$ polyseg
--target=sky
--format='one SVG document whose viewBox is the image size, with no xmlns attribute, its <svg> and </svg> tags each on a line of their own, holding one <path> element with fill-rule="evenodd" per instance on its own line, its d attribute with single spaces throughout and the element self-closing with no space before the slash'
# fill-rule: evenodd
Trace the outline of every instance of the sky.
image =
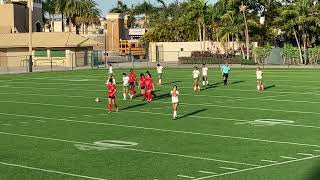
<svg viewBox="0 0 320 180">
<path fill-rule="evenodd" d="M 99 8 L 101 9 L 103 13 L 102 14 L 104 18 L 107 13 L 111 8 L 116 6 L 116 4 L 117 0 L 94 0 L 99 4 Z M 130 6 L 133 4 L 139 4 L 137 3 L 142 2 L 145 0 L 123 0 L 124 3 Z M 173 0 L 165 0 L 165 2 L 169 3 L 175 1 Z M 208 2 L 212 3 L 216 1 L 214 0 L 208 0 Z M 155 0 L 150 0 L 151 3 L 155 3 L 157 1 Z"/>
</svg>

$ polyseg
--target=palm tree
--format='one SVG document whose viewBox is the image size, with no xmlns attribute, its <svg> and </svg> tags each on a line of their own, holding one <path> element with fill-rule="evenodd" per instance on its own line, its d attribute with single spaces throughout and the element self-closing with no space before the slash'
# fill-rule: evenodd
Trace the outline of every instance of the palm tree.
<svg viewBox="0 0 320 180">
<path fill-rule="evenodd" d="M 43 11 L 47 13 L 48 13 L 49 19 L 49 29 L 50 33 L 52 31 L 54 31 L 54 16 L 56 12 L 56 10 L 54 4 L 54 0 L 46 0 L 45 2 L 44 0 L 43 7 Z"/>
<path fill-rule="evenodd" d="M 136 5 L 133 9 L 132 14 L 135 15 L 142 15 L 143 13 L 144 17 L 144 27 L 146 28 L 148 25 L 149 18 L 152 14 L 156 12 L 154 6 L 148 2 L 144 1 L 143 3 Z"/>
<path fill-rule="evenodd" d="M 67 0 L 53 0 L 53 5 L 55 9 L 55 12 L 61 14 L 62 28 L 62 32 L 65 32 L 64 16 L 64 14 L 66 3 Z"/>
<path fill-rule="evenodd" d="M 93 0 L 85 0 L 84 2 L 84 6 L 82 7 L 82 11 L 78 17 L 77 16 L 78 22 L 84 26 L 85 26 L 85 34 L 88 34 L 88 26 L 93 25 L 100 25 L 101 23 L 99 18 L 101 14 L 101 10 L 98 8 L 96 7 L 98 6 L 96 2 Z"/>
<path fill-rule="evenodd" d="M 246 57 L 248 61 L 250 58 L 250 47 L 249 32 L 247 20 L 246 15 L 246 7 L 243 3 L 242 1 L 240 8 L 240 12 L 242 12 L 244 20 L 245 26 L 245 30 L 246 46 L 246 55 L 247 53 Z"/>
<path fill-rule="evenodd" d="M 118 0 L 117 3 L 116 7 L 112 8 L 109 12 L 112 13 L 128 13 L 130 10 L 127 5 L 122 2 L 123 1 Z"/>
<path fill-rule="evenodd" d="M 84 8 L 85 4 L 86 1 L 80 0 L 67 0 L 67 3 L 66 1 L 64 12 L 67 18 L 68 18 L 69 32 L 72 32 L 73 23 L 72 20 L 74 18 L 78 15 L 82 13 Z"/>
</svg>

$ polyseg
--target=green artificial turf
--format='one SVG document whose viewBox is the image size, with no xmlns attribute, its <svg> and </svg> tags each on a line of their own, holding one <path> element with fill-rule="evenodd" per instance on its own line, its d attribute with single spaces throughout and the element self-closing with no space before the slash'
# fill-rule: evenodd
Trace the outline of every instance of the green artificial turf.
<svg viewBox="0 0 320 180">
<path fill-rule="evenodd" d="M 320 72 L 312 70 L 265 69 L 264 83 L 267 88 L 265 92 L 257 92 L 255 82 L 255 70 L 232 70 L 229 87 L 223 86 L 221 74 L 218 69 L 209 69 L 209 86 L 205 87 L 199 95 L 193 92 L 192 83 L 192 69 L 166 69 L 164 75 L 164 85 L 156 88 L 157 98 L 150 104 L 143 102 L 141 97 L 126 101 L 122 100 L 121 74 L 129 69 L 114 69 L 118 85 L 117 99 L 121 112 L 108 114 L 106 108 L 106 89 L 105 85 L 107 70 L 86 70 L 80 71 L 2 75 L 0 77 L 0 179 L 21 180 L 48 179 L 102 179 L 125 180 L 181 180 L 186 179 L 203 180 L 319 180 L 320 164 L 319 160 L 320 154 Z M 180 92 L 178 113 L 179 119 L 173 122 L 172 118 L 170 90 L 173 85 L 177 85 Z M 137 75 L 148 69 L 136 69 Z M 96 104 L 95 97 L 102 98 L 102 102 Z M 155 68 L 150 69 L 156 78 Z"/>
</svg>

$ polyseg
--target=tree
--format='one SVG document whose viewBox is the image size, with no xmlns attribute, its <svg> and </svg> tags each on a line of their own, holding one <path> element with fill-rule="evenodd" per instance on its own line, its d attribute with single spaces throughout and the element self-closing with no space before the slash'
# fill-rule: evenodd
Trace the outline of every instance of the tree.
<svg viewBox="0 0 320 180">
<path fill-rule="evenodd" d="M 52 31 L 54 31 L 54 16 L 56 12 L 56 10 L 54 4 L 54 0 L 46 0 L 45 2 L 44 0 L 43 7 L 43 11 L 46 13 L 48 13 L 49 19 L 49 29 L 50 33 Z"/>
<path fill-rule="evenodd" d="M 75 19 L 77 23 L 75 24 L 82 24 L 85 28 L 85 34 L 88 34 L 88 26 L 93 25 L 100 25 L 101 23 L 99 18 L 101 13 L 101 11 L 98 7 L 97 9 L 97 3 L 93 0 L 84 0 L 84 6 L 82 7 L 82 11 L 80 14 L 79 13 Z"/>
<path fill-rule="evenodd" d="M 53 4 L 55 9 L 55 12 L 61 14 L 62 27 L 62 31 L 65 32 L 64 16 L 64 14 L 66 3 L 67 0 L 53 0 Z"/>
<path fill-rule="evenodd" d="M 240 7 L 240 12 L 242 12 L 244 20 L 245 26 L 245 31 L 246 47 L 246 57 L 248 61 L 250 58 L 250 45 L 249 32 L 247 20 L 246 13 L 246 9 L 247 9 L 245 5 L 242 3 Z"/>
<path fill-rule="evenodd" d="M 135 6 L 134 7 L 132 11 L 132 14 L 135 15 L 142 15 L 143 13 L 144 17 L 144 26 L 146 29 L 149 23 L 149 17 L 153 15 L 156 11 L 156 9 L 153 5 L 148 2 L 144 1 L 144 2 Z"/>
<path fill-rule="evenodd" d="M 112 13 L 128 13 L 130 10 L 127 5 L 122 2 L 123 1 L 118 0 L 117 3 L 116 7 L 112 8 L 109 12 Z"/>
</svg>

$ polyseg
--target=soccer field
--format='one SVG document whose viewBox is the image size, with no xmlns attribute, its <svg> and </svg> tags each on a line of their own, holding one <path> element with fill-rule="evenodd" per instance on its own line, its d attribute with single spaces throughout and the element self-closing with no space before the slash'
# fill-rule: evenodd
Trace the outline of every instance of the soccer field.
<svg viewBox="0 0 320 180">
<path fill-rule="evenodd" d="M 122 100 L 121 74 L 129 69 L 114 69 L 118 85 L 117 99 L 121 112 L 108 114 L 106 107 L 106 97 L 107 91 L 105 86 L 107 70 L 88 70 L 68 72 L 36 73 L 29 74 L 1 75 L 0 108 L 0 179 L 9 180 L 93 179 L 134 180 L 302 180 L 320 180 L 320 174 L 320 72 L 315 70 L 264 70 L 265 76 L 264 82 L 267 88 L 265 92 L 257 92 L 255 70 L 232 69 L 229 86 L 223 86 L 221 74 L 218 69 L 209 69 L 209 86 L 201 91 L 200 95 L 193 93 L 192 69 L 166 69 L 164 75 L 164 86 L 156 86 L 157 97 L 151 104 L 143 102 L 141 97 L 126 101 Z M 180 105 L 178 111 L 179 120 L 172 121 L 171 100 L 170 92 L 172 85 L 178 85 Z M 96 97 L 103 98 L 101 103 L 94 102 Z M 136 69 L 137 75 L 148 69 Z M 150 69 L 156 78 L 155 68 Z"/>
</svg>

